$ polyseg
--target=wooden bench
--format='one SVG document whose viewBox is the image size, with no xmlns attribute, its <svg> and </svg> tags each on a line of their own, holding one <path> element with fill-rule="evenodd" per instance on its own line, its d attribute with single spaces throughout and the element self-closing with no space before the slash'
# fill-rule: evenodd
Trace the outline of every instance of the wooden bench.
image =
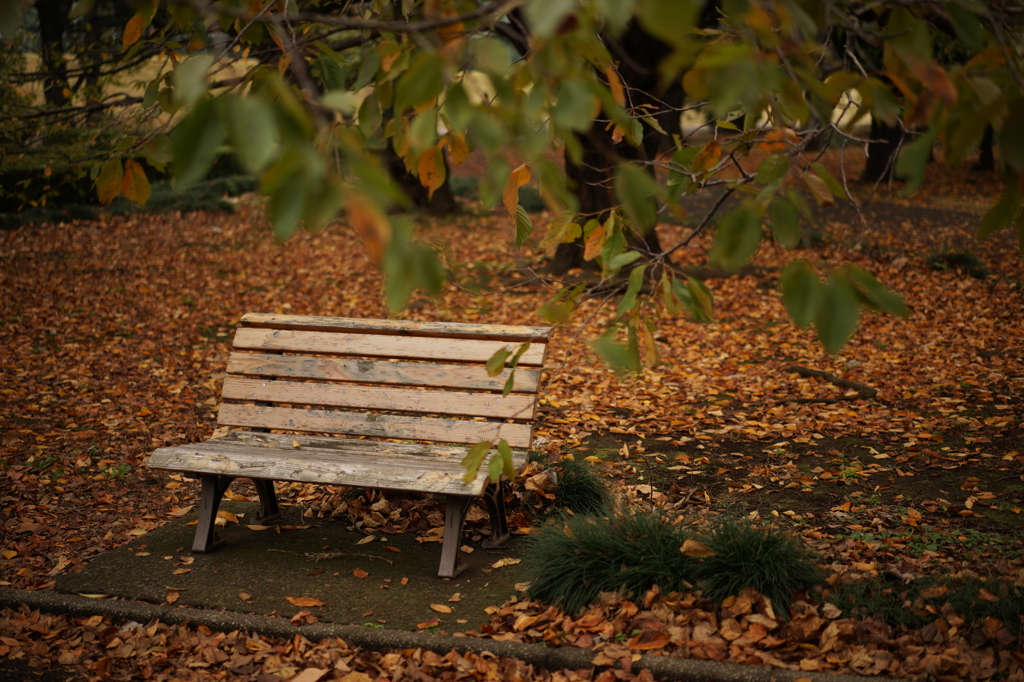
<svg viewBox="0 0 1024 682">
<path fill-rule="evenodd" d="M 259 495 L 260 511 L 253 523 L 267 524 L 280 517 L 273 480 L 442 494 L 446 496 L 446 518 L 439 577 L 453 577 L 463 570 L 459 552 L 464 518 L 470 502 L 482 495 L 492 521 L 488 546 L 496 546 L 509 537 L 501 485 L 487 482 L 486 466 L 472 483 L 463 482 L 466 470 L 460 463 L 473 443 L 505 439 L 512 448 L 516 472 L 525 464 L 550 328 L 260 314 L 243 316 L 229 359 L 218 416 L 219 425 L 242 428 L 202 443 L 157 449 L 149 458 L 148 467 L 186 472 L 201 478 L 202 491 L 193 552 L 208 553 L 224 543 L 216 537 L 215 522 L 220 501 L 234 477 L 251 478 Z M 491 377 L 485 363 L 503 348 L 513 352 L 528 342 L 514 372 L 514 388 L 508 395 L 501 394 L 511 368 Z"/>
</svg>

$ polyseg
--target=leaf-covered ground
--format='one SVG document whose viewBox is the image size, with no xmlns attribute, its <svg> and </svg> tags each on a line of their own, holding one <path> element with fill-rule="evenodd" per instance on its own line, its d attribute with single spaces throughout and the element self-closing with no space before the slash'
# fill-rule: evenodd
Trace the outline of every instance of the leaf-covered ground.
<svg viewBox="0 0 1024 682">
<path fill-rule="evenodd" d="M 785 523 L 821 552 L 832 574 L 831 587 L 879 576 L 897 576 L 897 585 L 928 575 L 997 578 L 1012 586 L 1023 583 L 1020 531 L 1024 493 L 1024 263 L 1007 232 L 980 246 L 971 235 L 977 209 L 999 190 L 989 175 L 937 169 L 924 191 L 911 201 L 884 196 L 859 213 L 848 206 L 826 212 L 812 249 L 797 254 L 818 264 L 857 263 L 903 294 L 912 312 L 909 320 L 869 315 L 849 345 L 833 357 L 787 319 L 777 292 L 778 269 L 792 254 L 767 245 L 742 275 L 727 277 L 703 268 L 707 241 L 676 252 L 677 263 L 702 270 L 716 298 L 716 323 L 702 326 L 664 316 L 654 341 L 663 362 L 638 378 L 616 378 L 585 347 L 596 326 L 614 313 L 615 302 L 589 302 L 554 339 L 539 432 L 545 462 L 533 463 L 533 475 L 566 454 L 590 460 L 637 503 L 673 509 L 695 522 L 721 511 Z M 0 374 L 0 585 L 47 590 L 61 571 L 76 571 L 92 557 L 161 525 L 196 501 L 196 485 L 145 469 L 143 459 L 156 447 L 209 437 L 233 326 L 248 311 L 383 318 L 382 281 L 351 231 L 342 225 L 278 245 L 258 208 L 244 199 L 234 214 L 135 215 L 69 224 L 26 227 L 0 234 Z M 930 630 L 898 631 L 806 604 L 806 632 L 769 628 L 763 611 L 713 613 L 681 598 L 630 606 L 614 602 L 598 607 L 592 629 L 529 602 L 499 605 L 482 635 L 510 638 L 589 641 L 617 661 L 643 649 L 755 663 L 951 679 L 1002 674 L 1019 679 L 1019 639 L 997 619 L 972 623 L 935 606 Z M 28 614 L 5 614 L 0 655 L 32 663 L 56 651 L 85 674 L 100 675 L 106 668 L 201 679 L 221 670 L 235 679 L 288 679 L 288 656 L 300 647 L 328 647 L 329 679 L 345 679 L 343 644 L 243 643 L 246 637 L 151 625 L 127 634 L 147 640 L 119 659 L 123 625 Z M 466 214 L 449 220 L 420 219 L 421 237 L 440 247 L 453 280 L 440 299 L 415 299 L 405 317 L 537 325 L 536 309 L 551 293 L 531 280 L 543 257 L 531 244 L 514 254 L 506 218 L 469 203 Z M 315 515 L 372 525 L 372 515 L 360 503 L 339 511 L 337 491 L 292 488 L 288 494 Z M 549 505 L 540 480 L 518 485 L 513 525 L 525 529 Z M 397 530 L 426 533 L 441 517 L 428 501 L 404 506 Z M 487 674 L 472 657 L 438 663 L 404 658 L 393 665 L 431 665 L 429 676 Z M 354 655 L 345 665 L 356 671 L 396 678 L 378 655 Z M 218 638 L 211 660 L 170 655 Z M 658 229 L 666 246 L 685 234 L 678 225 Z M 237 655 L 253 659 L 233 668 L 221 658 Z M 872 399 L 857 398 L 862 386 L 878 391 Z"/>
</svg>

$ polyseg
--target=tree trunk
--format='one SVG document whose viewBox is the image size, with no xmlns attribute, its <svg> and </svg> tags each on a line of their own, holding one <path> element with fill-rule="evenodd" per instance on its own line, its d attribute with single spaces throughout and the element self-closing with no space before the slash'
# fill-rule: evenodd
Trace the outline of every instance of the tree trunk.
<svg viewBox="0 0 1024 682">
<path fill-rule="evenodd" d="M 899 125 L 889 126 L 874 118 L 871 120 L 870 141 L 868 145 L 866 165 L 860 180 L 869 183 L 883 182 L 892 178 L 897 155 L 903 139 L 903 132 Z"/>
<path fill-rule="evenodd" d="M 994 131 L 991 125 L 987 125 L 981 141 L 978 161 L 974 167 L 975 170 L 984 171 L 991 171 L 995 170 L 995 163 L 993 145 L 994 147 Z"/>
<path fill-rule="evenodd" d="M 41 59 L 47 73 L 43 80 L 44 97 L 47 104 L 56 107 L 64 107 L 70 102 L 66 93 L 69 89 L 64 51 L 64 35 L 67 28 L 70 0 L 37 0 L 36 7 L 38 12 L 41 47 Z"/>
<path fill-rule="evenodd" d="M 603 221 L 617 202 L 614 196 L 614 171 L 618 162 L 626 160 L 653 161 L 666 150 L 666 136 L 643 123 L 644 136 L 639 149 L 625 142 L 616 143 L 603 121 L 597 121 L 586 135 L 576 136 L 583 149 L 580 165 L 574 165 L 567 154 L 565 160 L 566 176 L 574 186 L 581 215 Z M 677 85 L 658 95 L 659 83 L 658 65 L 670 52 L 669 48 L 649 35 L 633 20 L 618 41 L 609 41 L 609 46 L 618 66 L 618 72 L 629 95 L 626 107 L 651 105 L 659 122 L 669 135 L 667 141 L 671 143 L 671 134 L 680 130 L 679 108 L 683 99 L 683 90 Z M 559 245 L 547 271 L 561 276 L 573 268 L 597 269 L 597 263 L 584 261 L 584 242 L 582 238 L 571 243 Z M 642 253 L 659 253 L 662 249 L 656 232 L 654 228 L 644 235 L 634 234 L 629 237 L 629 245 Z"/>
<path fill-rule="evenodd" d="M 406 169 L 404 161 L 396 154 L 389 140 L 384 156 L 389 174 L 406 194 L 417 208 L 434 215 L 449 215 L 459 212 L 460 208 L 451 190 L 448 180 L 450 174 L 447 157 L 444 157 L 446 180 L 434 193 L 431 197 L 427 188 L 421 184 L 418 177 L 410 173 Z"/>
</svg>

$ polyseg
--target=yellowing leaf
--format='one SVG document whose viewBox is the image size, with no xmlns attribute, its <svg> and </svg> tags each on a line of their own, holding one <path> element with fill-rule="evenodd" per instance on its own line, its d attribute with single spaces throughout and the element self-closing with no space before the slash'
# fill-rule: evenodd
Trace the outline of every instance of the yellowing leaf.
<svg viewBox="0 0 1024 682">
<path fill-rule="evenodd" d="M 514 558 L 503 558 L 491 565 L 491 568 L 497 569 L 503 567 L 520 563 L 522 559 Z"/>
<path fill-rule="evenodd" d="M 418 167 L 418 176 L 422 185 L 428 189 L 428 197 L 432 197 L 433 193 L 444 184 L 446 177 L 446 173 L 443 156 L 439 145 L 435 145 L 431 147 L 420 156 Z"/>
<path fill-rule="evenodd" d="M 173 575 L 179 575 L 188 573 L 192 571 L 192 569 L 190 568 L 179 568 L 173 571 Z"/>
<path fill-rule="evenodd" d="M 374 204 L 358 193 L 353 193 L 347 198 L 346 207 L 349 222 L 359 235 L 363 242 L 372 261 L 379 264 L 392 237 L 391 225 L 384 213 Z"/>
<path fill-rule="evenodd" d="M 447 614 L 452 612 L 452 608 L 448 606 L 443 604 L 438 604 L 432 603 L 428 605 L 430 609 L 436 612 L 441 613 Z"/>
<path fill-rule="evenodd" d="M 151 193 L 151 187 L 143 167 L 137 162 L 131 159 L 127 159 L 124 164 L 123 177 L 121 187 L 121 192 L 125 197 L 141 206 L 145 205 L 150 197 Z"/>
<path fill-rule="evenodd" d="M 680 552 L 688 556 L 695 558 L 704 558 L 717 555 L 715 551 L 705 544 L 691 538 L 685 540 L 683 544 L 680 548 Z"/>
<path fill-rule="evenodd" d="M 299 449 L 301 446 L 299 442 L 296 438 L 293 438 L 292 444 L 292 448 Z"/>
<path fill-rule="evenodd" d="M 356 542 L 355 544 L 360 545 L 369 543 L 375 541 L 376 537 L 371 535 L 368 535 Z"/>
<path fill-rule="evenodd" d="M 812 171 L 807 171 L 803 177 L 804 183 L 811 192 L 819 206 L 832 206 L 834 203 L 834 198 L 825 181 L 818 175 Z"/>
<path fill-rule="evenodd" d="M 215 524 L 225 526 L 228 522 L 232 523 L 239 524 L 238 516 L 230 512 L 221 510 L 217 512 Z"/>
<path fill-rule="evenodd" d="M 287 597 L 286 595 L 285 599 L 292 604 L 299 607 L 319 607 L 324 605 L 324 602 L 317 598 L 309 597 Z"/>
<path fill-rule="evenodd" d="M 5 550 L 1 553 L 4 558 L 8 560 L 12 559 L 17 556 L 18 552 L 14 550 Z"/>
<path fill-rule="evenodd" d="M 190 505 L 184 508 L 178 507 L 173 507 L 168 513 L 169 516 L 178 517 L 183 516 L 189 513 L 194 507 L 194 505 Z"/>
<path fill-rule="evenodd" d="M 149 531 L 146 529 L 140 528 L 136 528 L 131 530 L 127 533 L 128 535 L 139 536 L 145 535 Z"/>
<path fill-rule="evenodd" d="M 448 135 L 448 148 L 453 161 L 456 165 L 460 165 L 465 161 L 469 154 L 469 150 L 465 138 L 464 134 L 452 131 Z"/>
<path fill-rule="evenodd" d="M 599 254 L 605 242 L 606 232 L 604 225 L 598 225 L 593 231 L 587 239 L 585 245 L 584 259 L 587 261 L 593 260 Z"/>
<path fill-rule="evenodd" d="M 120 159 L 110 159 L 104 166 L 99 175 L 96 182 L 98 199 L 102 205 L 108 205 L 120 194 L 122 185 L 123 175 L 123 169 Z"/>
<path fill-rule="evenodd" d="M 523 164 L 512 171 L 506 183 L 502 196 L 503 204 L 512 221 L 515 222 L 517 213 L 516 209 L 518 204 L 518 189 L 530 181 L 531 175 L 530 165 Z"/>
<path fill-rule="evenodd" d="M 127 49 L 141 38 L 143 26 L 143 18 L 141 13 L 137 13 L 126 23 L 122 36 L 122 51 L 127 51 Z"/>
<path fill-rule="evenodd" d="M 417 624 L 417 629 L 423 630 L 429 628 L 436 627 L 442 623 L 438 618 L 434 617 L 428 620 Z"/>
<path fill-rule="evenodd" d="M 609 66 L 605 68 L 604 72 L 608 82 L 610 92 L 614 101 L 621 106 L 626 106 L 625 90 L 622 82 L 614 68 Z"/>
<path fill-rule="evenodd" d="M 171 604 L 175 603 L 179 599 L 180 595 L 178 592 L 169 592 L 165 598 L 166 603 Z"/>
</svg>

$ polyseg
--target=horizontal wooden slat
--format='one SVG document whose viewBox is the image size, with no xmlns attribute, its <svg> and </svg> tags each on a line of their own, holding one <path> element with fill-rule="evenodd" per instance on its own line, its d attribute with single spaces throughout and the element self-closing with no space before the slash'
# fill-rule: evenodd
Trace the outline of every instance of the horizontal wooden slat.
<svg viewBox="0 0 1024 682">
<path fill-rule="evenodd" d="M 515 351 L 519 346 L 512 342 L 465 339 L 415 338 L 360 334 L 295 330 L 279 330 L 256 328 L 239 328 L 235 333 L 234 348 L 261 351 L 276 350 L 280 351 L 379 357 L 400 359 L 409 358 L 428 360 L 475 362 L 485 362 L 500 349 L 505 348 Z M 546 345 L 531 344 L 519 361 L 520 366 L 542 366 Z"/>
<path fill-rule="evenodd" d="M 220 406 L 218 421 L 221 425 L 298 431 L 332 433 L 404 440 L 421 440 L 450 443 L 474 443 L 486 440 L 496 441 L 503 438 L 513 447 L 528 448 L 531 442 L 531 426 L 527 424 L 446 419 L 424 417 L 370 414 L 331 410 L 318 410 L 224 403 Z"/>
<path fill-rule="evenodd" d="M 364 410 L 381 410 L 524 420 L 533 419 L 536 398 L 530 395 L 514 394 L 504 396 L 494 393 L 472 393 L 426 389 L 422 390 L 385 387 L 368 387 L 349 384 L 309 383 L 286 381 L 270 381 L 229 376 L 225 379 L 222 394 L 223 399 L 250 400 L 265 402 L 352 408 Z"/>
<path fill-rule="evenodd" d="M 553 327 L 437 322 L 424 322 L 362 318 L 347 318 L 249 313 L 242 316 L 242 326 L 280 329 L 352 331 L 361 333 L 435 337 L 507 340 L 545 340 L 549 338 Z"/>
<path fill-rule="evenodd" d="M 393 489 L 461 495 L 480 495 L 486 483 L 486 474 L 482 474 L 469 484 L 462 482 L 465 471 L 458 458 L 421 457 L 392 453 L 385 451 L 369 453 L 363 450 L 318 449 L 304 443 L 300 448 L 262 447 L 214 440 L 198 444 L 157 449 L 150 457 L 148 465 L 153 468 L 246 477 L 370 488 Z"/>
<path fill-rule="evenodd" d="M 233 430 L 208 442 L 224 443 L 273 448 L 289 451 L 293 450 L 293 441 L 297 439 L 301 446 L 324 450 L 353 451 L 371 454 L 383 452 L 397 456 L 426 457 L 461 460 L 469 450 L 466 446 L 458 445 L 403 443 L 349 438 L 314 436 L 301 434 L 260 432 L 241 430 Z M 513 459 L 517 467 L 525 463 L 528 451 L 521 449 L 513 449 Z"/>
<path fill-rule="evenodd" d="M 354 382 L 490 390 L 502 390 L 508 373 L 490 378 L 483 366 L 450 365 L 337 358 L 243 353 L 231 353 L 227 368 L 228 374 L 347 381 Z M 513 392 L 537 393 L 540 369 L 516 368 Z"/>
</svg>

